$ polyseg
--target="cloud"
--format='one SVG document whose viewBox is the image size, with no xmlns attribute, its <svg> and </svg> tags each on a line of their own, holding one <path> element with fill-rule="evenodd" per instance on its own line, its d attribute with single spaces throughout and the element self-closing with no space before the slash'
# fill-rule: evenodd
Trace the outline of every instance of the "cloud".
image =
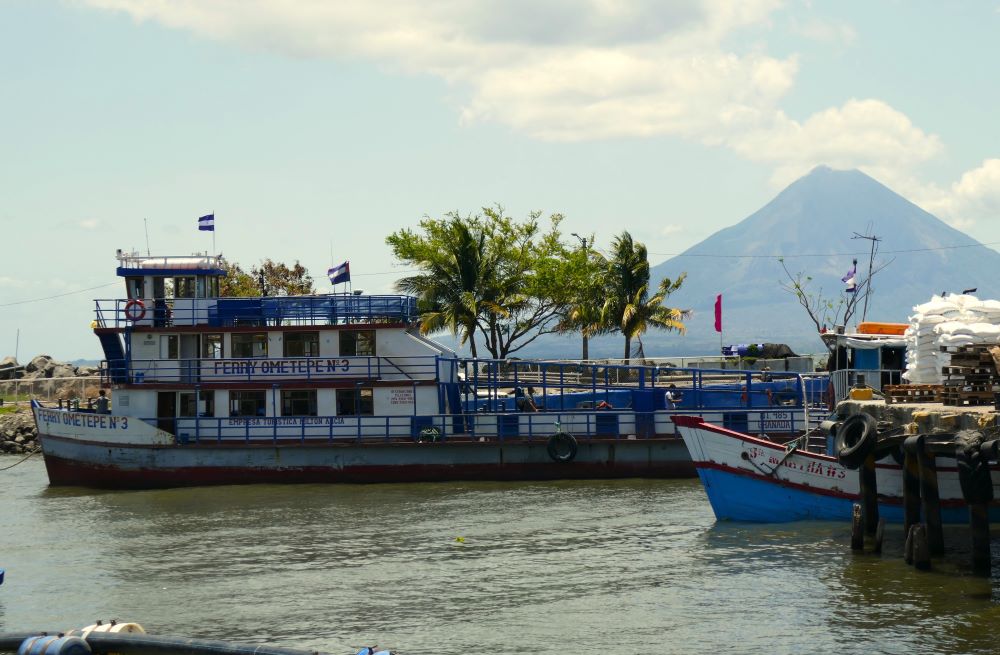
<svg viewBox="0 0 1000 655">
<path fill-rule="evenodd" d="M 968 229 L 983 221 L 997 221 L 1000 217 L 1000 159 L 992 158 L 983 161 L 981 165 L 964 173 L 959 180 L 946 189 L 930 186 L 925 187 L 916 197 L 915 201 L 928 211 L 942 218 L 957 229 Z"/>
<path fill-rule="evenodd" d="M 847 46 L 857 41 L 857 32 L 852 25 L 842 21 L 814 19 L 799 21 L 794 19 L 789 21 L 789 31 L 810 40 L 831 45 Z"/>
<path fill-rule="evenodd" d="M 257 0 L 81 0 L 90 6 L 125 13 L 138 21 L 151 21 L 250 49 L 269 51 L 293 57 L 368 59 L 396 72 L 439 76 L 454 88 L 461 123 L 496 122 L 540 140 L 569 142 L 602 139 L 670 136 L 734 150 L 746 159 L 774 167 L 773 183 L 782 184 L 820 164 L 895 176 L 941 151 L 940 139 L 919 129 L 900 111 L 877 99 L 852 99 L 797 121 L 784 113 L 780 103 L 793 87 L 800 65 L 797 56 L 771 57 L 757 41 L 740 37 L 774 29 L 770 18 L 781 5 L 780 0 L 512 0 L 500 4 L 469 0 L 297 1 Z M 814 20 L 790 21 L 786 28 L 815 40 L 849 44 L 857 37 L 849 23 Z M 732 43 L 753 42 L 737 49 Z"/>
<path fill-rule="evenodd" d="M 671 236 L 684 232 L 686 229 L 683 225 L 675 224 L 666 224 L 668 225 L 661 226 L 659 230 L 659 235 L 664 237 Z"/>
<path fill-rule="evenodd" d="M 100 220 L 96 219 L 84 219 L 77 222 L 78 226 L 84 229 L 89 230 L 94 230 L 98 228 L 101 224 Z"/>
</svg>

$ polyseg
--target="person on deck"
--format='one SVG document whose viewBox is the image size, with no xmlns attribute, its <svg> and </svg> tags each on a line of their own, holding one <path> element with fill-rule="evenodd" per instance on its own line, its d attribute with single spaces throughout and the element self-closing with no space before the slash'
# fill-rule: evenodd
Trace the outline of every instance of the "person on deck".
<svg viewBox="0 0 1000 655">
<path fill-rule="evenodd" d="M 101 414 L 110 414 L 109 404 L 109 400 L 104 389 L 99 390 L 99 394 L 98 398 L 96 402 L 96 413 Z"/>
<path fill-rule="evenodd" d="M 675 384 L 671 383 L 668 387 L 665 396 L 665 407 L 669 410 L 677 409 L 677 405 L 682 399 L 682 395 L 680 391 L 678 391 Z"/>
<path fill-rule="evenodd" d="M 530 395 L 526 395 L 524 391 L 521 387 L 515 387 L 515 404 L 518 410 L 520 411 L 533 412 L 538 410 L 533 400 Z M 529 393 L 531 390 L 529 387 Z"/>
</svg>

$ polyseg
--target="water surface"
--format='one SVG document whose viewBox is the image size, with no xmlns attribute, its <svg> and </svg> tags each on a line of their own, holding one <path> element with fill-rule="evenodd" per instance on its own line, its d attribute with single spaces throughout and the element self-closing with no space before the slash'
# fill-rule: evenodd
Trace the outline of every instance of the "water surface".
<svg viewBox="0 0 1000 655">
<path fill-rule="evenodd" d="M 963 653 L 996 651 L 992 628 L 1000 617 L 994 598 L 1000 582 L 966 575 L 968 533 L 949 529 L 949 548 L 961 550 L 927 575 L 902 563 L 899 527 L 890 529 L 883 558 L 849 552 L 849 526 L 831 523 L 761 525 L 715 522 L 698 480 L 535 483 L 256 486 L 117 492 L 48 487 L 42 460 L 37 457 L 0 474 L 1 567 L 7 569 L 7 582 L 0 587 L 0 631 L 67 629 L 110 618 L 139 622 L 151 633 L 274 644 L 347 654 L 374 642 L 404 653 L 801 653 Z M 0 457 L 0 468 L 18 461 L 16 457 Z"/>
</svg>

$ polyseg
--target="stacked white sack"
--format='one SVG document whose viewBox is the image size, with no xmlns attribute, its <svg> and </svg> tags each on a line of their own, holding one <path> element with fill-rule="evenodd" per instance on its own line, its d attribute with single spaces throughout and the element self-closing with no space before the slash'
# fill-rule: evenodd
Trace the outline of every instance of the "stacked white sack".
<svg viewBox="0 0 1000 655">
<path fill-rule="evenodd" d="M 914 314 L 909 317 L 910 325 L 905 334 L 907 341 L 907 369 L 903 377 L 909 382 L 915 384 L 940 384 L 943 378 L 942 368 L 950 363 L 950 353 L 942 351 L 942 347 L 952 347 L 985 344 L 991 345 L 1000 343 L 1000 301 L 992 300 L 981 301 L 972 295 L 950 295 L 945 297 L 933 296 L 930 302 L 914 307 Z"/>
</svg>

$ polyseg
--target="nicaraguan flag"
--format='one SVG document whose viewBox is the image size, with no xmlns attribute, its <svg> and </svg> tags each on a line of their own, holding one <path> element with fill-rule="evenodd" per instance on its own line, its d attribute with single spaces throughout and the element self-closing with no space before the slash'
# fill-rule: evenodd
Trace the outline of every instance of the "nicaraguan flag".
<svg viewBox="0 0 1000 655">
<path fill-rule="evenodd" d="M 853 260 L 852 267 L 841 280 L 847 284 L 845 292 L 850 293 L 854 293 L 856 290 L 856 270 L 857 260 Z"/>
<path fill-rule="evenodd" d="M 350 281 L 350 272 L 349 261 L 344 261 L 346 262 L 328 269 L 328 274 L 331 284 L 336 284 Z"/>
<path fill-rule="evenodd" d="M 214 231 L 214 214 L 215 213 L 199 217 L 198 222 L 198 229 L 201 231 Z"/>
</svg>

